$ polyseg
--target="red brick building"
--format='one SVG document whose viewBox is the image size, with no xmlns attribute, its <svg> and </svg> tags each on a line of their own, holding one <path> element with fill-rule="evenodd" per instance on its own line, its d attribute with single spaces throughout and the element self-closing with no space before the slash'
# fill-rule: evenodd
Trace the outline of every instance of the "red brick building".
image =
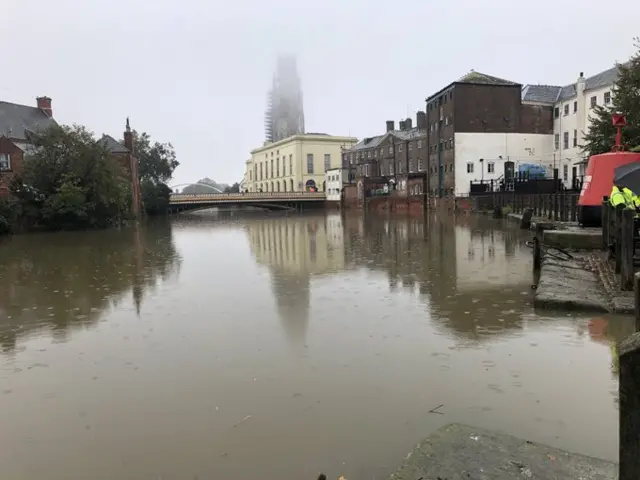
<svg viewBox="0 0 640 480">
<path fill-rule="evenodd" d="M 29 134 L 44 130 L 58 123 L 53 119 L 52 102 L 51 98 L 45 96 L 36 98 L 36 106 L 30 106 L 0 101 L 0 197 L 9 197 L 9 186 L 14 176 L 22 171 L 26 155 L 32 146 L 29 140 Z M 127 119 L 126 128 L 124 134 L 124 146 L 108 135 L 103 136 L 101 140 L 112 156 L 121 166 L 124 176 L 131 179 L 132 201 L 132 213 L 136 218 L 141 212 L 141 199 L 139 173 L 139 163 L 134 151 L 133 136 Z"/>
<path fill-rule="evenodd" d="M 36 132 L 56 124 L 53 116 L 50 97 L 37 97 L 35 107 L 0 101 L 0 197 L 9 195 L 9 186 L 14 174 L 22 171 L 25 154 L 31 147 L 28 138 L 29 132 Z"/>
</svg>

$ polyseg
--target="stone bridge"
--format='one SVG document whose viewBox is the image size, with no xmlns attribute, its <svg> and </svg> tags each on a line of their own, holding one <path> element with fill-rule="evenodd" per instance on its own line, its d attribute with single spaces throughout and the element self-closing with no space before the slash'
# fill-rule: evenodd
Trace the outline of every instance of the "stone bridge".
<svg viewBox="0 0 640 480">
<path fill-rule="evenodd" d="M 235 206 L 249 206 L 272 210 L 293 210 L 324 207 L 326 197 L 324 192 L 252 192 L 248 193 L 225 193 L 193 194 L 173 193 L 170 198 L 170 212 L 174 213 L 199 210 L 216 207 Z"/>
</svg>

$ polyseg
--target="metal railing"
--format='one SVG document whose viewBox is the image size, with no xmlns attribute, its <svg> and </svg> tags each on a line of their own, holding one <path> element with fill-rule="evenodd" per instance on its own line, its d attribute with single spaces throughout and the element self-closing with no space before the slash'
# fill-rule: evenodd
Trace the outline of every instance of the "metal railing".
<svg viewBox="0 0 640 480">
<path fill-rule="evenodd" d="M 469 198 L 473 205 L 474 210 L 493 210 L 497 207 L 508 207 L 512 213 L 523 213 L 525 209 L 529 208 L 533 210 L 533 216 L 545 218 L 552 220 L 566 222 L 577 222 L 577 204 L 579 197 L 579 193 L 568 191 L 548 194 L 521 194 L 513 192 L 499 192 L 483 194 L 471 196 Z"/>
<path fill-rule="evenodd" d="M 250 192 L 246 193 L 206 193 L 186 194 L 182 193 L 176 194 L 171 194 L 170 203 L 191 202 L 197 201 L 208 202 L 237 201 L 244 200 L 261 200 L 265 201 L 272 200 L 318 200 L 327 198 L 325 192 Z"/>
</svg>

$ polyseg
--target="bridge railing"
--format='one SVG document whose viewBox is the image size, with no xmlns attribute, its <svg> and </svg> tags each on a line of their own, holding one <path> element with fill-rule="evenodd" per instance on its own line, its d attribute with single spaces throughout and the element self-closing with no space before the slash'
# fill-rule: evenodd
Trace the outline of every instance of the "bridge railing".
<svg viewBox="0 0 640 480">
<path fill-rule="evenodd" d="M 255 200 L 259 199 L 264 200 L 272 199 L 273 200 L 278 199 L 282 200 L 287 199 L 298 199 L 302 198 L 309 199 L 319 199 L 327 197 L 324 192 L 251 192 L 247 193 L 199 193 L 193 194 L 173 193 L 170 198 L 171 202 L 192 202 L 196 200 L 208 201 L 239 200 L 245 199 L 250 200 Z"/>
</svg>

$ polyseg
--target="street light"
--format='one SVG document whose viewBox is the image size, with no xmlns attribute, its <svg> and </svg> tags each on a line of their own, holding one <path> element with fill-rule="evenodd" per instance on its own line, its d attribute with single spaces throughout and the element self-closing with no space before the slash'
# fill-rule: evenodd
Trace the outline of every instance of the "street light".
<svg viewBox="0 0 640 480">
<path fill-rule="evenodd" d="M 482 158 L 479 159 L 481 170 L 481 182 L 483 185 L 484 181 L 484 170 L 483 165 L 484 159 Z"/>
</svg>

